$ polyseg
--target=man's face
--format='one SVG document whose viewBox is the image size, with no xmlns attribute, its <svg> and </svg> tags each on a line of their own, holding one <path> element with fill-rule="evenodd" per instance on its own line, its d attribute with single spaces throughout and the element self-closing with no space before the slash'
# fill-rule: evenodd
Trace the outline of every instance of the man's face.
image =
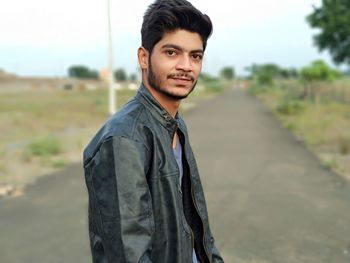
<svg viewBox="0 0 350 263">
<path fill-rule="evenodd" d="M 172 100 L 179 100 L 187 97 L 194 88 L 201 70 L 203 57 L 203 43 L 199 34 L 190 32 L 185 30 L 177 30 L 173 32 L 166 33 L 163 37 L 154 47 L 149 59 L 147 71 L 147 79 L 148 83 L 154 91 Z"/>
</svg>

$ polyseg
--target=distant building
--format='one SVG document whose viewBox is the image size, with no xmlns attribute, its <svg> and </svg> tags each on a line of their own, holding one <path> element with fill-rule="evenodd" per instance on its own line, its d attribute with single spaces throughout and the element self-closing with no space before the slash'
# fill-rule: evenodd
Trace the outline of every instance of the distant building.
<svg viewBox="0 0 350 263">
<path fill-rule="evenodd" d="M 109 71 L 106 67 L 105 69 L 102 69 L 99 74 L 100 79 L 105 82 L 108 82 L 109 80 Z"/>
</svg>

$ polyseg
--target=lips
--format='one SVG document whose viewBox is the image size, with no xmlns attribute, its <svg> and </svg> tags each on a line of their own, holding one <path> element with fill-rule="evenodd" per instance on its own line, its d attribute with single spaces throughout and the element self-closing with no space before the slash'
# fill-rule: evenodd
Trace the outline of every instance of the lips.
<svg viewBox="0 0 350 263">
<path fill-rule="evenodd" d="M 184 82 L 182 83 L 193 82 L 194 80 L 195 79 L 191 76 L 184 74 L 172 74 L 167 77 L 171 79 L 172 79 L 178 82 Z"/>
<path fill-rule="evenodd" d="M 192 83 L 192 80 L 187 78 L 170 78 L 177 84 L 175 85 L 185 86 L 190 85 L 188 84 Z"/>
<path fill-rule="evenodd" d="M 177 77 L 173 78 L 174 80 L 185 81 L 192 81 L 192 79 L 188 78 L 175 78 Z"/>
</svg>

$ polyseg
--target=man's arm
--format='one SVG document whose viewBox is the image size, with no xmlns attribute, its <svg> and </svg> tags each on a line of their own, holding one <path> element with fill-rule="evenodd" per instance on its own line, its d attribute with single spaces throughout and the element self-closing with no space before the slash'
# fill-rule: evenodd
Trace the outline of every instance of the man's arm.
<svg viewBox="0 0 350 263">
<path fill-rule="evenodd" d="M 151 239 L 154 229 L 154 224 L 150 191 L 147 183 L 146 176 L 148 169 L 149 159 L 149 154 L 147 148 L 142 144 L 123 137 L 113 137 L 105 141 L 94 156 L 85 167 L 85 177 L 89 195 L 89 222 L 90 242 L 93 260 L 94 263 L 107 262 L 152 262 L 149 258 Z"/>
</svg>

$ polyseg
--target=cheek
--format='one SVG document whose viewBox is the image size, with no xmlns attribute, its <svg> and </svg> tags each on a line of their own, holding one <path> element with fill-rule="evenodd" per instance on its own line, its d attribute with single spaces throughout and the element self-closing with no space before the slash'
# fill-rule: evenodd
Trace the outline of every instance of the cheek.
<svg viewBox="0 0 350 263">
<path fill-rule="evenodd" d="M 197 65 L 196 64 L 194 71 L 194 73 L 196 76 L 197 79 L 202 69 L 202 63 L 201 63 Z"/>
<path fill-rule="evenodd" d="M 169 70 L 166 63 L 162 63 L 162 61 L 160 61 L 157 63 L 152 64 L 153 73 L 159 78 L 163 80 L 167 79 L 167 77 L 171 72 L 170 68 Z"/>
</svg>

